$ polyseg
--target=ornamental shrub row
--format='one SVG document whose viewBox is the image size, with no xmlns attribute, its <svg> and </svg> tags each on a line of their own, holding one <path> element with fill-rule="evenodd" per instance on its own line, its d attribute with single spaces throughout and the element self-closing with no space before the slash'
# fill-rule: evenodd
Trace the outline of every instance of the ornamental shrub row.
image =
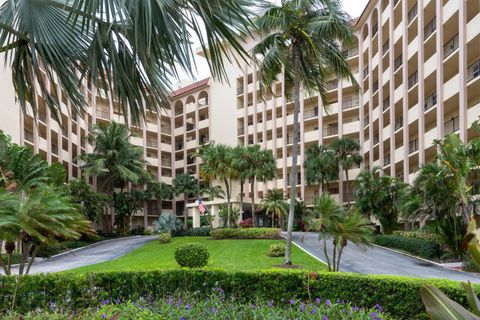
<svg viewBox="0 0 480 320">
<path fill-rule="evenodd" d="M 434 242 L 440 243 L 441 239 L 439 235 L 433 234 L 418 230 L 410 231 L 402 231 L 396 230 L 398 231 L 393 231 L 393 235 L 395 235 L 410 238 L 416 238 Z"/>
<path fill-rule="evenodd" d="M 370 307 L 378 304 L 395 319 L 428 319 L 421 301 L 419 291 L 422 285 L 427 283 L 435 285 L 451 298 L 463 305 L 467 305 L 464 293 L 459 283 L 447 280 L 415 279 L 406 277 L 361 275 L 345 273 L 313 273 L 291 270 L 243 272 L 236 271 L 176 269 L 138 272 L 119 272 L 80 274 L 58 273 L 18 277 L 10 276 L 0 277 L 0 312 L 6 313 L 13 305 L 15 310 L 22 313 L 38 309 L 53 311 L 58 310 L 76 310 L 97 306 L 101 301 L 108 300 L 135 301 L 145 298 L 155 301 L 175 292 L 194 292 L 199 297 L 207 297 L 213 288 L 221 288 L 227 297 L 247 302 L 256 299 L 271 300 L 279 302 L 291 299 L 302 300 L 311 300 L 316 298 L 347 301 L 360 307 Z M 480 288 L 475 285 L 475 290 L 480 294 Z"/>
<path fill-rule="evenodd" d="M 429 241 L 417 238 L 411 238 L 395 235 L 380 235 L 375 237 L 375 243 L 379 245 L 391 248 L 399 249 L 407 252 L 417 256 L 423 257 L 429 259 L 438 259 L 441 255 L 440 245 L 437 242 Z"/>
<path fill-rule="evenodd" d="M 211 231 L 211 228 L 209 227 L 194 227 L 196 228 L 191 228 L 186 230 L 182 229 L 178 230 L 174 233 L 174 236 L 209 236 Z"/>
<path fill-rule="evenodd" d="M 212 238 L 217 239 L 281 239 L 280 235 L 281 229 L 275 228 L 224 228 L 218 229 L 211 230 L 210 234 Z"/>
</svg>

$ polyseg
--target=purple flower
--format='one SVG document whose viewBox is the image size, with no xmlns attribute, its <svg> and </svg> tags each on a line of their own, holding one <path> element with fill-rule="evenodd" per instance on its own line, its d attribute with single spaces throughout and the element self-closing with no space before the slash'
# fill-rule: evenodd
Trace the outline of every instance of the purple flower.
<svg viewBox="0 0 480 320">
<path fill-rule="evenodd" d="M 305 305 L 303 302 L 300 306 L 300 310 L 302 313 L 305 312 Z"/>
<path fill-rule="evenodd" d="M 250 308 L 253 309 L 255 308 L 255 304 L 250 304 Z"/>
<path fill-rule="evenodd" d="M 352 307 L 352 310 L 355 311 L 355 312 L 360 310 L 360 308 L 356 306 Z"/>
<path fill-rule="evenodd" d="M 328 308 L 329 307 L 331 306 L 331 302 L 328 298 L 325 302 L 325 304 Z"/>
<path fill-rule="evenodd" d="M 180 319 L 181 320 L 185 320 L 185 317 L 182 316 Z"/>
<path fill-rule="evenodd" d="M 104 319 L 108 318 L 107 317 L 107 315 L 106 314 L 102 314 L 101 318 Z"/>
<path fill-rule="evenodd" d="M 370 314 L 371 319 L 374 320 L 382 320 L 382 316 L 381 318 L 377 313 L 374 312 Z"/>
<path fill-rule="evenodd" d="M 110 301 L 108 298 L 106 301 L 105 299 L 102 303 L 102 305 L 105 305 L 110 303 Z"/>
<path fill-rule="evenodd" d="M 120 303 L 120 299 L 118 298 L 116 299 L 115 300 L 116 305 L 117 304 Z"/>
<path fill-rule="evenodd" d="M 316 305 L 320 304 L 321 300 L 320 298 L 316 298 L 315 300 L 315 304 L 318 304 Z"/>
<path fill-rule="evenodd" d="M 328 320 L 328 317 L 325 315 L 323 315 L 322 318 L 322 320 Z"/>
<path fill-rule="evenodd" d="M 267 306 L 271 308 L 272 306 L 273 308 L 273 302 L 274 301 L 270 300 L 267 302 Z"/>
<path fill-rule="evenodd" d="M 291 305 L 295 304 L 295 300 L 291 299 L 289 301 L 290 305 Z"/>
<path fill-rule="evenodd" d="M 212 313 L 216 313 L 217 311 L 217 309 L 215 307 L 211 307 L 210 312 Z"/>
<path fill-rule="evenodd" d="M 375 306 L 375 309 L 381 312 L 383 311 L 382 307 L 377 303 Z"/>
<path fill-rule="evenodd" d="M 185 306 L 186 309 L 189 310 L 191 309 L 191 305 L 187 303 Z"/>
<path fill-rule="evenodd" d="M 311 311 L 312 316 L 314 313 L 315 315 L 317 311 L 316 308 L 313 308 Z"/>
</svg>

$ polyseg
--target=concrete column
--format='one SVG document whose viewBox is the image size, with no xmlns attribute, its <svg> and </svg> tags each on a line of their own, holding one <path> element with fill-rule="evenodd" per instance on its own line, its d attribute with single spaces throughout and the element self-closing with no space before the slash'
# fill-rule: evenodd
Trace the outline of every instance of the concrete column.
<svg viewBox="0 0 480 320">
<path fill-rule="evenodd" d="M 442 139 L 444 136 L 444 101 L 443 78 L 444 74 L 443 69 L 443 62 L 444 58 L 443 49 L 443 0 L 436 0 L 436 55 L 437 59 L 436 70 L 436 82 L 437 104 L 437 108 L 436 112 L 437 118 L 437 139 Z"/>
<path fill-rule="evenodd" d="M 419 167 L 425 163 L 425 132 L 424 115 L 425 111 L 424 107 L 425 101 L 424 74 L 424 11 L 423 6 L 424 0 L 418 0 L 417 5 L 417 9 L 418 13 L 417 16 L 417 27 L 420 32 L 418 32 L 418 130 L 419 152 Z"/>
<path fill-rule="evenodd" d="M 369 166 L 371 170 L 373 168 L 374 156 L 373 152 L 374 138 L 374 130 L 373 107 L 374 109 L 373 102 L 373 75 L 372 68 L 373 70 L 372 60 L 373 56 L 372 51 L 372 36 L 373 38 L 371 21 L 370 20 L 368 39 L 369 37 L 368 58 L 368 85 L 369 99 L 368 103 L 369 121 L 370 125 L 369 126 Z"/>
<path fill-rule="evenodd" d="M 192 212 L 193 228 L 200 227 L 200 213 L 197 206 L 193 206 L 195 207 L 190 208 L 190 211 Z"/>
<path fill-rule="evenodd" d="M 297 166 L 300 166 L 300 170 L 296 171 L 300 173 L 300 180 L 296 183 L 300 184 L 300 189 L 301 199 L 305 199 L 305 190 L 304 167 L 303 165 L 304 161 L 304 157 L 305 149 L 304 142 L 305 144 L 304 133 L 304 124 L 305 100 L 305 93 L 303 89 L 301 90 L 300 111 L 299 118 L 300 132 L 300 136 L 298 152 L 299 152 L 298 157 Z"/>
<path fill-rule="evenodd" d="M 394 44 L 394 0 L 390 0 L 389 35 L 389 51 L 390 79 L 389 83 L 390 101 L 390 161 L 390 176 L 395 177 L 396 175 L 396 167 L 395 150 L 396 150 L 395 141 L 395 97 L 394 64 L 395 59 Z"/>
<path fill-rule="evenodd" d="M 361 164 L 362 171 L 365 167 L 365 151 L 364 149 L 365 137 L 364 133 L 365 129 L 364 116 L 365 118 L 364 111 L 365 113 L 364 106 L 364 86 L 363 71 L 364 67 L 363 54 L 363 43 L 362 30 L 361 30 L 358 38 L 359 48 L 359 84 L 360 88 L 359 101 L 359 122 L 360 126 L 359 135 L 360 153 L 364 160 Z"/>
<path fill-rule="evenodd" d="M 459 65 L 459 130 L 460 128 L 459 134 L 462 141 L 466 143 L 468 138 L 467 129 L 468 131 L 467 122 L 467 111 L 468 107 L 467 92 L 467 61 L 466 28 L 466 1 L 459 1 L 459 11 L 458 13 L 459 19 Z"/>
<path fill-rule="evenodd" d="M 343 138 L 343 80 L 339 78 L 338 83 L 337 94 L 338 106 L 337 110 L 338 110 L 337 118 L 338 134 L 338 138 L 341 139 Z M 339 166 L 339 171 L 338 173 L 339 179 L 338 178 L 339 183 L 339 200 L 341 204 L 344 200 L 344 182 L 343 170 L 342 166 Z"/>
<path fill-rule="evenodd" d="M 408 183 L 409 175 L 409 130 L 408 111 L 409 107 L 408 90 L 409 92 L 408 83 L 409 74 L 408 67 L 408 27 L 407 23 L 408 15 L 407 1 L 402 1 L 402 17 L 403 25 L 402 48 L 402 64 L 403 92 L 403 98 L 402 102 L 403 110 L 403 134 L 404 148 L 403 171 L 404 181 Z"/>
<path fill-rule="evenodd" d="M 383 103 L 384 99 L 383 90 L 383 61 L 382 57 L 383 39 L 382 14 L 381 0 L 377 5 L 377 12 L 378 14 L 377 19 L 379 27 L 378 28 L 378 54 L 379 58 L 378 75 L 378 90 L 379 124 L 379 163 L 381 168 L 381 172 L 383 175 L 384 161 L 384 149 L 383 140 L 384 142 L 383 131 L 384 126 L 383 117 Z"/>
</svg>

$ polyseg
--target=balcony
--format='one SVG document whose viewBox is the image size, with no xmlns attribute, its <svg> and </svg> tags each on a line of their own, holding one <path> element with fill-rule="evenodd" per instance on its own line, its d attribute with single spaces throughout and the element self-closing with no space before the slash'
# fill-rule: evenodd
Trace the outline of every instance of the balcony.
<svg viewBox="0 0 480 320">
<path fill-rule="evenodd" d="M 480 76 L 480 60 L 478 60 L 475 62 L 467 68 L 467 81 L 470 81 Z"/>
<path fill-rule="evenodd" d="M 237 89 L 237 95 L 242 95 L 244 91 L 243 90 L 243 86 L 239 87 Z"/>
<path fill-rule="evenodd" d="M 459 37 L 457 33 L 453 38 L 448 41 L 444 46 L 444 59 L 445 59 L 458 49 L 459 45 Z"/>
<path fill-rule="evenodd" d="M 287 135 L 287 144 L 293 144 L 293 136 Z M 300 141 L 300 137 L 298 137 L 298 141 Z"/>
<path fill-rule="evenodd" d="M 175 147 L 175 151 L 178 151 L 183 149 L 183 144 L 176 144 Z"/>
<path fill-rule="evenodd" d="M 376 24 L 372 26 L 372 38 L 377 34 L 378 30 L 378 23 L 376 23 Z"/>
<path fill-rule="evenodd" d="M 412 88 L 417 84 L 418 80 L 418 74 L 416 70 L 408 79 L 408 89 L 410 89 Z"/>
<path fill-rule="evenodd" d="M 455 116 L 457 117 L 452 117 L 451 120 L 449 120 L 444 123 L 445 134 L 448 134 L 453 133 L 459 130 L 460 129 L 459 122 L 459 116 Z"/>
<path fill-rule="evenodd" d="M 425 26 L 424 31 L 424 39 L 426 39 L 430 37 L 436 30 L 436 19 L 435 17 Z"/>
<path fill-rule="evenodd" d="M 434 92 L 425 98 L 424 109 L 426 111 L 430 109 L 437 104 L 437 98 L 436 91 Z"/>
<path fill-rule="evenodd" d="M 245 133 L 245 129 L 243 128 L 238 128 L 237 131 L 237 135 L 243 135 Z"/>
<path fill-rule="evenodd" d="M 161 161 L 162 168 L 163 167 L 169 167 L 169 169 L 172 165 L 172 163 L 171 159 L 166 158 L 162 158 Z"/>
<path fill-rule="evenodd" d="M 308 119 L 316 117 L 318 117 L 319 113 L 318 111 L 318 107 L 313 108 L 315 109 L 309 110 L 304 112 L 304 119 Z"/>
<path fill-rule="evenodd" d="M 409 142 L 409 153 L 412 153 L 418 150 L 418 138 L 416 138 L 410 141 Z"/>
<path fill-rule="evenodd" d="M 343 101 L 342 105 L 342 109 L 345 110 L 346 110 L 359 106 L 359 97 L 357 96 L 355 97 L 353 97 L 347 100 Z"/>
<path fill-rule="evenodd" d="M 364 125 L 365 127 L 369 125 L 369 116 L 368 115 L 364 117 Z"/>
<path fill-rule="evenodd" d="M 170 126 L 166 126 L 162 125 L 161 128 L 161 133 L 167 134 L 171 135 L 171 128 Z"/>
<path fill-rule="evenodd" d="M 373 85 L 373 91 L 374 93 L 378 91 L 379 85 L 378 80 L 374 82 Z"/>
<path fill-rule="evenodd" d="M 204 136 L 200 136 L 199 141 L 200 144 L 205 144 L 209 142 L 209 137 L 207 136 L 202 135 Z"/>
<path fill-rule="evenodd" d="M 96 115 L 97 117 L 109 120 L 110 118 L 110 112 L 106 110 L 98 109 L 96 111 Z"/>
<path fill-rule="evenodd" d="M 330 126 L 328 127 L 323 129 L 323 135 L 326 136 L 330 136 L 337 135 L 338 133 L 338 126 Z"/>
<path fill-rule="evenodd" d="M 58 155 L 58 146 L 55 144 L 51 144 L 51 151 L 53 154 Z"/>
<path fill-rule="evenodd" d="M 418 7 L 416 3 L 415 3 L 414 7 L 408 12 L 408 24 L 410 24 L 414 19 L 416 17 L 418 13 Z"/>
<path fill-rule="evenodd" d="M 368 75 L 369 69 L 368 71 L 368 66 L 366 66 L 363 71 L 363 78 L 365 79 Z"/>
<path fill-rule="evenodd" d="M 336 78 L 335 80 L 331 80 L 326 83 L 326 87 L 327 91 L 329 91 L 334 90 L 338 88 L 338 81 Z"/>
<path fill-rule="evenodd" d="M 391 160 L 390 158 L 390 154 L 386 154 L 384 157 L 384 166 L 385 166 L 389 165 Z"/>
<path fill-rule="evenodd" d="M 386 53 L 389 49 L 389 40 L 387 40 L 382 46 L 382 55 L 385 55 Z"/>
<path fill-rule="evenodd" d="M 388 96 L 387 98 L 383 100 L 383 111 L 386 111 L 390 106 L 390 99 Z"/>
<path fill-rule="evenodd" d="M 396 119 L 395 120 L 395 131 L 396 131 L 403 127 L 403 116 L 401 116 Z"/>
<path fill-rule="evenodd" d="M 379 143 L 379 134 L 375 134 L 373 138 L 373 145 L 375 145 Z"/>
<path fill-rule="evenodd" d="M 359 52 L 359 50 L 358 46 L 343 51 L 343 54 L 346 59 L 348 59 L 352 57 L 357 56 Z"/>
<path fill-rule="evenodd" d="M 38 118 L 41 122 L 46 123 L 46 119 L 47 119 L 46 113 L 42 112 L 39 112 L 38 114 Z"/>
<path fill-rule="evenodd" d="M 146 145 L 149 147 L 156 148 L 158 147 L 158 141 L 154 139 L 147 139 L 146 141 Z"/>
<path fill-rule="evenodd" d="M 402 66 L 402 54 L 401 54 L 395 59 L 394 64 L 394 71 L 395 71 Z"/>
</svg>

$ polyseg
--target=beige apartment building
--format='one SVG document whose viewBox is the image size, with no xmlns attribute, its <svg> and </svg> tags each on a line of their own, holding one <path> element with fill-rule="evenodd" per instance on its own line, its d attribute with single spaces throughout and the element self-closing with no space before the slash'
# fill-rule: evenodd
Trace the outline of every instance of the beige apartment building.
<svg viewBox="0 0 480 320">
<path fill-rule="evenodd" d="M 306 186 L 303 165 L 306 149 L 313 144 L 328 144 L 338 138 L 347 137 L 358 140 L 364 160 L 359 168 L 351 168 L 348 182 L 340 171 L 340 180 L 329 184 L 326 189 L 340 201 L 352 200 L 353 180 L 363 168 L 381 167 L 384 173 L 411 183 L 417 170 L 422 164 L 433 161 L 436 150 L 432 142 L 450 132 L 457 132 L 464 141 L 472 138 L 471 123 L 480 117 L 480 0 L 371 0 L 355 23 L 356 38 L 355 45 L 343 49 L 360 88 L 358 92 L 349 81 L 332 79 L 327 83 L 329 106 L 323 106 L 319 98 L 305 95 L 301 102 L 300 131 L 299 182 L 294 193 L 308 205 L 312 205 L 314 197 L 318 196 L 318 186 Z M 171 184 L 176 174 L 184 172 L 199 176 L 199 161 L 193 155 L 200 145 L 213 141 L 233 145 L 258 144 L 272 151 L 277 161 L 277 177 L 272 181 L 255 184 L 256 200 L 272 189 L 282 189 L 287 196 L 290 192 L 289 181 L 293 135 L 293 104 L 284 98 L 282 80 L 275 85 L 274 94 L 264 99 L 260 96 L 257 67 L 252 62 L 226 65 L 228 82 L 220 83 L 209 78 L 184 86 L 172 93 L 170 109 L 162 111 L 159 115 L 150 112 L 146 122 L 137 127 L 127 124 L 136 137 L 131 142 L 143 148 L 148 170 L 161 181 Z M 124 122 L 124 117 L 107 91 L 83 89 L 89 98 L 89 104 L 81 117 L 69 114 L 68 101 L 63 97 L 62 113 L 63 127 L 53 120 L 39 97 L 40 111 L 37 118 L 21 113 L 14 101 L 14 91 L 7 71 L 0 75 L 3 102 L 0 128 L 12 136 L 14 141 L 29 146 L 50 162 L 58 161 L 65 165 L 69 178 L 79 177 L 81 173 L 75 158 L 78 154 L 92 150 L 84 141 L 92 124 L 111 121 Z M 163 212 L 173 212 L 180 216 L 185 214 L 185 199 L 177 197 L 172 201 L 163 201 L 160 209 L 157 201 L 146 202 L 143 209 L 134 219 L 133 226 L 147 226 Z M 193 217 L 193 225 L 199 225 L 199 213 L 194 199 L 189 199 L 188 215 Z M 205 199 L 205 203 L 216 213 L 221 199 Z M 233 205 L 238 205 L 238 185 L 233 191 Z M 246 44 L 247 49 L 253 45 L 253 40 Z M 344 192 L 347 183 L 349 194 Z M 244 201 L 249 202 L 248 192 Z"/>
</svg>

